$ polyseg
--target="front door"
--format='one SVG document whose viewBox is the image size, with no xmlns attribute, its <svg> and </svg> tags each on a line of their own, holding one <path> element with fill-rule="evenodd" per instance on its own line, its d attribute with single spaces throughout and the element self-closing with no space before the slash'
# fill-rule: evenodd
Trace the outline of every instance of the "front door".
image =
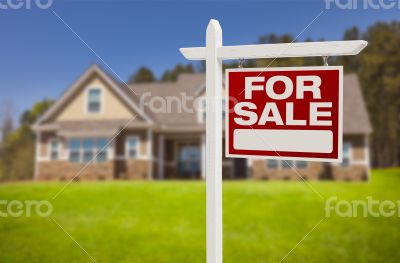
<svg viewBox="0 0 400 263">
<path fill-rule="evenodd" d="M 179 151 L 178 172 L 179 178 L 186 179 L 191 179 L 200 178 L 200 165 L 201 153 L 200 148 L 198 145 L 190 144 L 183 144 L 179 146 Z"/>
<path fill-rule="evenodd" d="M 233 175 L 234 179 L 243 179 L 247 178 L 247 159 L 243 158 L 234 158 L 233 161 Z"/>
</svg>

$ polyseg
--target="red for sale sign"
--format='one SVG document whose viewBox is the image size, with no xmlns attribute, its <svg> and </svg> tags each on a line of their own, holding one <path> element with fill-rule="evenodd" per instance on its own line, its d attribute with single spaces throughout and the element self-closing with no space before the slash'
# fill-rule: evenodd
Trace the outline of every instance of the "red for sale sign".
<svg viewBox="0 0 400 263">
<path fill-rule="evenodd" d="M 242 69 L 231 69 L 226 71 L 226 90 L 229 101 L 226 105 L 226 157 L 252 157 L 274 159 L 286 159 L 341 162 L 342 143 L 343 101 L 343 68 L 336 66 L 270 68 L 260 69 L 254 68 Z"/>
</svg>

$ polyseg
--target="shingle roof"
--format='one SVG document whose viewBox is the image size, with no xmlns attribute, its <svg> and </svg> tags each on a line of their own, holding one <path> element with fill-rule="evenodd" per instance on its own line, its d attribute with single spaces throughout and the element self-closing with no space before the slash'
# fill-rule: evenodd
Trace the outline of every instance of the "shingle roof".
<svg viewBox="0 0 400 263">
<path fill-rule="evenodd" d="M 121 86 L 131 98 L 136 96 L 132 92 L 128 92 L 130 88 L 132 90 L 140 97 L 139 102 L 140 106 L 152 112 L 152 116 L 162 127 L 173 127 L 177 126 L 186 127 L 190 127 L 194 125 L 198 126 L 197 115 L 196 109 L 194 105 L 195 100 L 197 97 L 195 93 L 205 82 L 205 74 L 181 74 L 176 82 L 161 82 L 137 84 L 130 85 L 129 87 L 122 85 Z M 186 102 L 177 104 L 176 99 L 184 100 Z M 187 108 L 184 110 L 180 110 L 179 106 Z M 184 99 L 182 94 L 186 94 Z"/>
<path fill-rule="evenodd" d="M 358 78 L 355 74 L 344 75 L 343 84 L 343 97 L 344 102 L 343 109 L 343 132 L 346 134 L 368 133 L 372 132 L 372 129 L 369 118 L 361 90 Z"/>
<path fill-rule="evenodd" d="M 184 93 L 189 97 L 196 98 L 198 90 L 205 84 L 205 74 L 181 74 L 176 82 L 159 82 L 143 84 L 136 84 L 128 86 L 148 105 L 144 106 L 147 110 L 152 112 L 151 114 L 155 120 L 165 128 L 178 129 L 200 128 L 197 118 L 197 114 L 193 106 L 193 101 L 187 101 L 187 107 L 192 110 L 191 112 L 185 111 L 179 111 L 175 104 L 171 102 L 172 107 L 166 109 L 167 111 L 163 110 L 159 97 L 163 98 L 163 102 L 168 101 L 167 97 L 176 96 L 181 99 L 180 95 Z M 356 74 L 349 74 L 344 76 L 343 82 L 344 88 L 343 94 L 344 98 L 343 112 L 344 120 L 343 131 L 345 134 L 370 133 L 372 130 L 367 111 L 361 91 L 361 88 Z M 122 85 L 123 89 L 127 89 L 126 85 Z M 153 110 L 150 110 L 149 104 L 151 104 Z"/>
<path fill-rule="evenodd" d="M 142 111 L 154 121 L 156 125 L 164 129 L 173 131 L 196 130 L 201 130 L 205 128 L 203 123 L 198 122 L 197 104 L 199 98 L 203 93 L 205 82 L 205 74 L 181 74 L 176 82 L 159 82 L 140 84 L 127 85 L 116 80 L 111 74 L 97 66 L 92 66 L 83 76 L 93 72 L 105 73 L 116 86 L 119 87 L 126 100 L 130 103 L 137 105 L 139 110 Z M 344 89 L 344 108 L 343 113 L 344 119 L 343 132 L 346 134 L 363 134 L 370 133 L 372 130 L 368 115 L 357 76 L 354 74 L 344 75 L 343 83 Z M 67 130 L 73 130 L 80 123 L 65 123 L 63 127 Z M 117 121 L 100 124 L 109 127 L 118 125 L 120 120 L 115 119 Z M 144 125 L 138 118 L 137 123 L 131 125 Z M 186 107 L 183 111 L 178 107 Z M 45 128 L 46 124 L 41 124 L 42 128 Z M 180 100 L 179 104 L 176 100 Z M 56 108 L 54 104 L 52 108 Z M 51 112 L 45 114 L 51 114 Z"/>
</svg>

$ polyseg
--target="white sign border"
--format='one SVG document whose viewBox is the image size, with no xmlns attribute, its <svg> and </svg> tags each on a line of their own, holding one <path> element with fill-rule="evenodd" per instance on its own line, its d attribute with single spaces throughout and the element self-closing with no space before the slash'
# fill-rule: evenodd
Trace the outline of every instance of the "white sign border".
<svg viewBox="0 0 400 263">
<path fill-rule="evenodd" d="M 243 158 L 264 159 L 287 160 L 314 161 L 323 162 L 338 163 L 342 162 L 343 129 L 343 66 L 304 66 L 300 67 L 283 67 L 261 68 L 247 68 L 225 69 L 225 101 L 226 99 L 225 108 L 225 158 Z M 230 154 L 229 151 L 229 105 L 229 73 L 234 72 L 265 71 L 263 72 L 274 71 L 308 71 L 335 70 L 339 70 L 339 110 L 338 114 L 339 119 L 338 124 L 338 158 L 325 158 L 303 157 L 295 157 L 273 156 L 250 155 L 236 154 Z"/>
</svg>

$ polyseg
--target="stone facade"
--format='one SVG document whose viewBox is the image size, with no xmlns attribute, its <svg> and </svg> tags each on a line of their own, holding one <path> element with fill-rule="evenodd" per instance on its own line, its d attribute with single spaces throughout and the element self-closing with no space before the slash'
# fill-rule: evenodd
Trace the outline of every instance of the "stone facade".
<svg viewBox="0 0 400 263">
<path fill-rule="evenodd" d="M 332 168 L 333 176 L 334 180 L 353 181 L 364 181 L 368 180 L 368 168 L 364 165 L 352 165 L 349 167 L 333 166 Z"/>
<path fill-rule="evenodd" d="M 75 181 L 82 180 L 109 180 L 113 179 L 114 162 L 110 161 L 103 163 L 88 164 L 85 168 L 85 164 L 79 164 L 71 163 L 67 161 L 44 161 L 37 164 L 38 165 L 37 170 L 38 168 L 37 180 L 71 180 L 74 178 Z"/>
<path fill-rule="evenodd" d="M 127 160 L 126 163 L 127 168 L 126 169 L 125 179 L 133 179 L 138 180 L 143 179 L 141 180 L 149 179 L 148 171 L 149 169 L 149 161 L 147 160 Z"/>
<path fill-rule="evenodd" d="M 83 164 L 77 164 L 66 161 L 47 161 L 38 163 L 38 169 L 37 180 L 71 180 L 75 177 L 75 181 L 84 180 L 101 180 L 124 179 L 144 180 L 148 179 L 149 161 L 147 160 L 129 160 L 125 161 L 109 161 L 105 163 Z"/>
<path fill-rule="evenodd" d="M 365 136 L 363 135 L 348 135 L 344 137 L 344 143 L 351 143 L 351 149 L 350 164 L 347 166 L 342 166 L 341 164 L 316 162 L 308 162 L 306 168 L 292 168 L 279 166 L 278 168 L 268 168 L 267 161 L 259 159 L 257 160 L 253 160 L 250 168 L 253 179 L 264 180 L 331 180 L 354 181 L 363 181 L 368 180 L 368 174 L 369 170 L 368 161 L 366 153 Z"/>
<path fill-rule="evenodd" d="M 302 169 L 298 168 L 295 170 L 291 168 L 277 168 L 271 169 L 267 167 L 267 160 L 253 160 L 253 163 L 251 167 L 252 178 L 262 180 L 302 180 L 301 177 L 302 177 L 306 180 L 313 180 L 320 179 L 321 174 L 323 170 L 323 166 L 322 163 L 313 162 L 309 162 L 306 168 Z"/>
</svg>

